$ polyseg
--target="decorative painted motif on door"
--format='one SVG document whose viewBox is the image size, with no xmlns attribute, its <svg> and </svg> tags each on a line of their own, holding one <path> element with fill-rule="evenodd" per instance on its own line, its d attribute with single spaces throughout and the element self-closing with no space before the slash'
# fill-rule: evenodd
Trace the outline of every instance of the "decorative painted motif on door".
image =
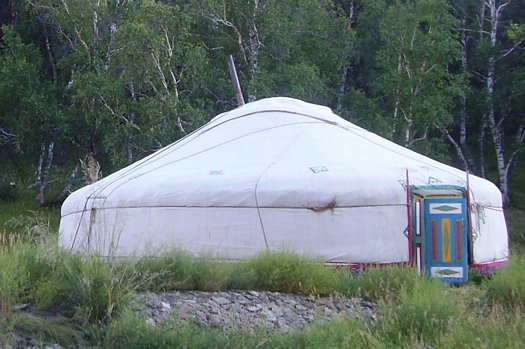
<svg viewBox="0 0 525 349">
<path fill-rule="evenodd" d="M 467 232 L 467 218 L 466 199 L 458 197 L 456 198 L 428 198 L 424 200 L 424 207 L 425 233 L 424 242 L 425 246 L 424 251 L 424 262 L 426 271 L 430 277 L 437 278 L 443 281 L 455 283 L 466 282 L 468 278 Z"/>
</svg>

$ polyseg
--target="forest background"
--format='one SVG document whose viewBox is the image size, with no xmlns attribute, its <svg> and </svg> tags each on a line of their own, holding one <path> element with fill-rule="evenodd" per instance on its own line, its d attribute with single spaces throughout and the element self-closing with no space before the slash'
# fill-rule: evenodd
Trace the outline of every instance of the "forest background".
<svg viewBox="0 0 525 349">
<path fill-rule="evenodd" d="M 525 207 L 525 192 L 520 185 L 525 178 L 525 166 L 518 161 L 525 145 L 525 1 L 520 0 L 173 0 L 4 0 L 0 4 L 0 195 L 9 196 L 16 189 L 32 190 L 40 205 L 59 203 L 74 189 L 135 161 L 189 133 L 219 113 L 236 107 L 235 95 L 230 83 L 226 61 L 227 55 L 233 55 L 245 97 L 249 101 L 272 96 L 288 96 L 331 107 L 339 115 L 373 132 L 422 153 L 491 180 L 499 186 L 506 206 Z"/>
</svg>

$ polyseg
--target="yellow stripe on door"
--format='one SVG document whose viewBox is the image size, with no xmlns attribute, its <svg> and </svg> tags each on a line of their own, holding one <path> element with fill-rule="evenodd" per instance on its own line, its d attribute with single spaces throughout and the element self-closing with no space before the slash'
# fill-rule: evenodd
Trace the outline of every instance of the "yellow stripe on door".
<svg viewBox="0 0 525 349">
<path fill-rule="evenodd" d="M 442 248 L 442 258 L 443 262 L 451 262 L 452 260 L 452 253 L 451 226 L 451 220 L 447 218 L 443 218 L 441 222 Z"/>
</svg>

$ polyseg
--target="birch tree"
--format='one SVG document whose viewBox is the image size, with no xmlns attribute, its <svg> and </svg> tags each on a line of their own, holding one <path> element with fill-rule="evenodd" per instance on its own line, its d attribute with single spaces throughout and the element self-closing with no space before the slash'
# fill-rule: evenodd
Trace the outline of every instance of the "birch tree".
<svg viewBox="0 0 525 349">
<path fill-rule="evenodd" d="M 346 71 L 347 58 L 352 38 L 347 18 L 340 6 L 329 0 L 301 1 L 269 1 L 209 0 L 192 2 L 193 10 L 205 20 L 206 25 L 201 28 L 211 58 L 222 71 L 227 54 L 234 54 L 242 87 L 249 101 L 269 96 L 278 95 L 290 96 L 324 104 L 337 104 L 337 96 L 341 87 L 341 78 Z"/>
<path fill-rule="evenodd" d="M 509 184 L 511 177 L 511 172 L 519 153 L 523 149 L 522 145 L 525 140 L 525 121 L 522 116 L 516 126 L 515 145 L 509 149 L 510 155 L 506 157 L 506 127 L 509 122 L 510 110 L 504 103 L 509 102 L 497 97 L 498 76 L 497 67 L 505 60 L 509 59 L 518 49 L 522 47 L 525 39 L 525 31 L 522 23 L 504 21 L 505 11 L 509 10 L 512 1 L 485 0 L 480 11 L 480 19 L 486 23 L 486 29 L 482 31 L 486 39 L 490 43 L 486 67 L 486 75 L 484 76 L 486 93 L 486 109 L 484 115 L 490 131 L 496 157 L 499 182 L 499 187 L 502 193 L 504 206 L 510 202 Z M 502 105 L 497 105 L 498 101 Z"/>
<path fill-rule="evenodd" d="M 40 72 L 43 64 L 43 59 L 41 53 L 35 45 L 23 42 L 21 37 L 12 26 L 4 26 L 2 30 L 3 34 L 0 59 L 0 109 L 0 133 L 5 141 L 17 147 L 17 151 L 26 153 L 30 156 L 38 157 L 35 173 L 35 179 L 36 199 L 39 204 L 44 204 L 45 200 L 44 192 L 49 183 L 49 173 L 53 164 L 55 143 L 61 140 L 59 130 L 64 120 L 53 94 L 53 86 L 44 80 Z"/>
<path fill-rule="evenodd" d="M 438 0 L 418 0 L 413 2 L 398 2 L 387 9 L 381 24 L 381 34 L 385 43 L 379 54 L 378 65 L 381 70 L 377 85 L 378 90 L 384 97 L 385 104 L 390 115 L 392 128 L 391 138 L 409 147 L 422 140 L 426 140 L 433 131 L 446 128 L 452 122 L 451 111 L 454 99 L 462 95 L 463 84 L 460 76 L 448 69 L 450 65 L 460 58 L 460 49 L 456 34 L 458 23 L 449 12 L 446 2 Z"/>
</svg>

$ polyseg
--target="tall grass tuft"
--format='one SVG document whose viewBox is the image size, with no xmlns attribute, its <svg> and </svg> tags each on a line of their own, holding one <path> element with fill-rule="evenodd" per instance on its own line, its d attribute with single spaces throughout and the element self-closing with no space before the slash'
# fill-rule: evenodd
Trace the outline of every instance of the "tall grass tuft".
<svg viewBox="0 0 525 349">
<path fill-rule="evenodd" d="M 380 309 L 381 315 L 376 327 L 390 343 L 419 343 L 434 344 L 449 331 L 452 321 L 461 315 L 462 309 L 456 302 L 455 297 L 446 292 L 449 286 L 438 281 L 422 278 L 409 287 L 402 287 L 399 293 L 398 302 L 392 303 L 382 303 Z"/>
<path fill-rule="evenodd" d="M 305 343 L 304 348 L 382 348 L 386 346 L 364 323 L 354 319 L 344 318 L 339 318 L 324 324 L 315 324 L 308 328 L 304 340 Z"/>
<path fill-rule="evenodd" d="M 174 251 L 165 253 L 158 257 L 143 257 L 132 263 L 139 276 L 139 289 L 151 291 L 163 291 L 193 289 L 208 291 L 214 291 L 230 289 L 255 289 L 286 292 L 313 294 L 329 294 L 338 290 L 341 279 L 345 273 L 334 269 L 325 267 L 321 261 L 309 260 L 296 254 L 287 252 L 261 252 L 250 260 L 242 262 L 229 262 L 210 257 L 197 258 L 183 251 Z"/>
<path fill-rule="evenodd" d="M 28 301 L 28 291 L 31 285 L 29 262 L 35 259 L 36 248 L 30 244 L 26 243 L 20 243 L 8 248 L 0 248 L 0 313 L 5 314 L 11 313 L 15 304 Z"/>
<path fill-rule="evenodd" d="M 512 307 L 520 307 L 525 308 L 525 257 L 517 257 L 513 257 L 509 266 L 496 272 L 491 279 L 486 280 L 484 284 L 486 288 L 489 299 L 496 303 Z"/>
<path fill-rule="evenodd" d="M 240 263 L 235 266 L 235 278 L 231 279 L 231 288 L 268 290 L 295 293 L 327 295 L 337 290 L 342 275 L 341 271 L 326 267 L 321 261 L 309 260 L 294 253 L 288 252 L 269 252 L 265 251 L 260 253 L 245 263 Z"/>
<path fill-rule="evenodd" d="M 193 266 L 195 258 L 187 252 L 179 250 L 174 251 L 166 251 L 156 257 L 143 257 L 135 261 L 129 261 L 123 264 L 137 271 L 137 284 L 138 290 L 156 292 L 163 291 L 184 290 L 193 288 L 193 274 L 194 268 Z"/>
<path fill-rule="evenodd" d="M 459 318 L 453 319 L 455 326 L 450 326 L 449 330 L 446 335 L 442 336 L 435 347 L 448 349 L 461 348 L 470 348 L 474 349 L 483 348 L 525 348 L 525 321 L 523 311 L 519 309 L 511 309 L 498 305 L 494 305 L 487 309 L 483 309 L 483 315 L 477 316 L 471 313 L 467 313 Z"/>
<path fill-rule="evenodd" d="M 45 278 L 40 279 L 35 285 L 32 295 L 36 305 L 39 309 L 58 311 L 81 322 L 104 323 L 111 319 L 122 309 L 126 307 L 135 289 L 135 271 L 131 268 L 121 268 L 98 256 L 83 256 L 63 251 L 56 251 L 54 255 L 48 255 L 47 262 L 52 268 L 52 272 Z"/>
<path fill-rule="evenodd" d="M 399 298 L 401 289 L 412 289 L 417 282 L 421 279 L 415 268 L 403 266 L 390 266 L 378 268 L 370 268 L 361 271 L 354 277 L 344 279 L 341 287 L 342 293 L 348 296 L 357 296 L 372 301 L 394 301 Z"/>
<path fill-rule="evenodd" d="M 228 289 L 230 278 L 234 276 L 237 269 L 238 265 L 225 261 L 221 261 L 208 256 L 207 257 L 199 258 L 194 261 L 192 274 L 193 288 L 204 291 L 219 291 Z"/>
<path fill-rule="evenodd" d="M 201 327 L 192 323 L 181 324 L 176 322 L 167 322 L 160 326 L 151 326 L 134 314 L 127 313 L 108 327 L 103 340 L 100 346 L 106 348 L 200 348 L 204 349 L 233 348 L 245 349 L 254 348 L 283 348 L 296 349 L 303 348 L 307 349 L 328 348 L 383 348 L 388 346 L 379 339 L 363 324 L 351 319 L 339 319 L 323 324 L 315 324 L 305 331 L 284 332 L 262 328 L 247 329 L 243 331 L 225 330 L 219 328 Z"/>
<path fill-rule="evenodd" d="M 10 320 L 10 325 L 13 331 L 20 336 L 24 336 L 32 339 L 38 342 L 47 343 L 52 342 L 68 347 L 78 347 L 85 343 L 81 329 L 75 326 L 66 318 L 59 316 L 50 316 L 42 317 L 28 313 L 17 313 Z"/>
</svg>

